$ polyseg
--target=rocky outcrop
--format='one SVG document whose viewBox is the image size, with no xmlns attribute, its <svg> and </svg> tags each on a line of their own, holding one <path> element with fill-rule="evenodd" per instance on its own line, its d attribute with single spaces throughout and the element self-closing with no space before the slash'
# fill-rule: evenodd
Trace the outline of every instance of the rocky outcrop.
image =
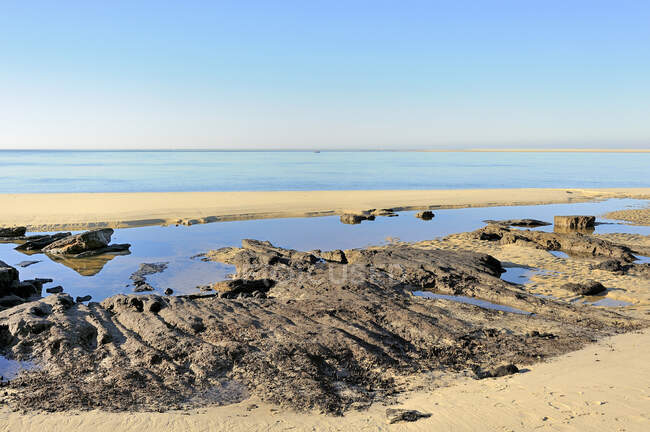
<svg viewBox="0 0 650 432">
<path fill-rule="evenodd" d="M 53 281 L 50 279 L 39 279 L 41 278 L 19 281 L 19 271 L 0 260 L 0 310 L 18 305 L 41 296 L 43 284 Z"/>
<path fill-rule="evenodd" d="M 14 249 L 21 251 L 34 251 L 32 252 L 40 251 L 47 246 L 61 239 L 71 236 L 71 232 L 63 232 L 50 235 L 42 235 L 32 236 L 28 238 L 26 242 L 25 242 Z"/>
<path fill-rule="evenodd" d="M 424 211 L 416 213 L 415 217 L 424 220 L 429 220 L 433 219 L 435 215 L 434 214 L 432 211 Z"/>
<path fill-rule="evenodd" d="M 573 215 L 571 216 L 554 216 L 554 224 L 555 228 L 562 230 L 582 230 L 595 227 L 595 216 L 583 216 Z"/>
<path fill-rule="evenodd" d="M 591 280 L 583 283 L 568 283 L 563 285 L 562 289 L 566 290 L 579 295 L 584 295 L 588 296 L 600 294 L 606 291 L 606 288 L 600 283 L 596 281 Z"/>
<path fill-rule="evenodd" d="M 375 219 L 375 216 L 371 215 L 353 214 L 344 214 L 340 216 L 340 221 L 345 224 L 359 224 L 363 221 L 367 220 L 371 221 Z"/>
<path fill-rule="evenodd" d="M 56 241 L 43 248 L 43 252 L 56 255 L 76 255 L 95 250 L 106 248 L 110 241 L 113 229 L 107 228 L 102 229 L 92 230 L 79 234 L 66 237 Z"/>
<path fill-rule="evenodd" d="M 521 227 L 536 227 L 552 225 L 549 223 L 544 221 L 533 219 L 509 219 L 507 220 L 486 220 L 483 222 L 490 224 L 500 225 L 506 227 L 512 226 Z"/>
<path fill-rule="evenodd" d="M 0 227 L 0 239 L 5 238 L 10 238 L 21 237 L 25 235 L 26 231 L 26 227 L 22 226 L 24 227 Z"/>
<path fill-rule="evenodd" d="M 43 368 L 23 374 L 10 383 L 10 390 L 0 401 L 14 408 L 56 410 L 72 409 L 161 410 L 234 402 L 254 395 L 266 401 L 297 410 L 317 409 L 329 413 L 340 413 L 350 408 L 360 409 L 410 388 L 410 377 L 423 371 L 484 371 L 500 363 L 524 365 L 577 348 L 599 337 L 639 327 L 639 322 L 607 310 L 538 298 L 500 279 L 501 262 L 486 254 L 441 250 L 427 250 L 404 244 L 343 251 L 348 264 L 323 260 L 315 253 L 279 248 L 267 242 L 245 240 L 240 248 L 225 248 L 205 255 L 235 265 L 238 274 L 209 293 L 188 296 L 116 295 L 98 303 L 75 303 L 69 295 L 56 294 L 0 312 L 0 354 L 17 359 L 36 359 Z M 451 301 L 428 299 L 412 295 L 413 290 L 432 290 L 447 294 L 477 297 L 532 313 L 524 315 L 504 312 Z M 552 338 L 529 337 L 533 330 L 556 336 Z"/>
<path fill-rule="evenodd" d="M 458 235 L 477 240 L 496 242 L 503 244 L 514 244 L 552 251 L 562 251 L 570 255 L 599 257 L 619 260 L 623 262 L 633 262 L 636 258 L 628 247 L 616 244 L 609 241 L 578 233 L 571 233 L 565 234 L 536 231 L 512 229 L 496 225 L 489 225 L 472 233 L 464 233 Z"/>
</svg>

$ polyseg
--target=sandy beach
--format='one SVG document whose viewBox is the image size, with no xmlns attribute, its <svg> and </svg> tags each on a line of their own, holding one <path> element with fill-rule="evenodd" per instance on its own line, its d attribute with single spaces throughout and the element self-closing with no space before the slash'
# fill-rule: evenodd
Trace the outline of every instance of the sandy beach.
<svg viewBox="0 0 650 432">
<path fill-rule="evenodd" d="M 391 208 L 395 211 L 429 209 L 563 203 L 596 200 L 611 198 L 650 198 L 650 188 L 622 188 L 618 189 L 491 189 L 469 190 L 393 190 L 353 191 L 221 192 L 144 193 L 16 194 L 0 194 L 0 226 L 26 225 L 31 231 L 50 231 L 66 229 L 83 229 L 105 227 L 118 228 L 180 223 L 189 224 L 250 219 L 321 216 L 360 211 L 377 208 Z"/>
</svg>

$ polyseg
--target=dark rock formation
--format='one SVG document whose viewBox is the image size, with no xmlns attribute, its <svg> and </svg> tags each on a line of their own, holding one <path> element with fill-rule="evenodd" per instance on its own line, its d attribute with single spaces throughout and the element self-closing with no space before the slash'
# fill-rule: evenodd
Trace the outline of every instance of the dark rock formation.
<svg viewBox="0 0 650 432">
<path fill-rule="evenodd" d="M 53 281 L 50 279 L 36 279 L 19 281 L 19 271 L 0 260 L 0 309 L 14 306 L 21 303 L 26 302 L 40 296 L 44 284 Z"/>
<path fill-rule="evenodd" d="M 432 211 L 424 211 L 416 213 L 415 217 L 424 220 L 429 220 L 433 219 L 435 215 L 434 214 Z"/>
<path fill-rule="evenodd" d="M 174 291 L 170 288 L 166 288 L 164 291 L 164 294 L 167 295 L 172 295 Z"/>
<path fill-rule="evenodd" d="M 510 219 L 508 220 L 486 220 L 483 222 L 490 224 L 500 225 L 506 227 L 510 226 L 523 227 L 536 227 L 552 225 L 549 223 L 544 221 L 533 219 Z"/>
<path fill-rule="evenodd" d="M 423 413 L 416 410 L 398 409 L 393 409 L 391 408 L 386 410 L 387 423 L 392 424 L 402 422 L 413 422 L 418 420 L 422 418 L 426 418 L 431 417 L 431 413 Z"/>
<path fill-rule="evenodd" d="M 363 221 L 365 220 L 369 220 L 371 221 L 375 219 L 375 216 L 371 215 L 351 214 L 344 214 L 340 216 L 340 221 L 345 224 L 359 224 Z"/>
<path fill-rule="evenodd" d="M 106 248 L 110 241 L 113 229 L 107 228 L 102 229 L 93 230 L 63 238 L 48 245 L 41 250 L 47 253 L 57 255 L 77 255 L 86 252 Z"/>
<path fill-rule="evenodd" d="M 334 250 L 330 251 L 323 251 L 325 252 L 318 251 L 318 255 L 323 259 L 327 261 L 341 263 L 346 264 L 347 260 L 343 251 L 339 250 Z"/>
<path fill-rule="evenodd" d="M 75 302 L 78 303 L 86 302 L 91 300 L 92 298 L 92 296 L 90 295 L 86 295 L 84 296 L 77 296 Z"/>
<path fill-rule="evenodd" d="M 54 286 L 56 287 L 51 287 L 46 289 L 46 292 L 51 294 L 55 294 L 62 293 L 63 291 L 63 287 L 61 286 Z"/>
<path fill-rule="evenodd" d="M 141 292 L 154 291 L 155 289 L 154 287 L 149 284 L 145 282 L 141 282 L 136 284 L 133 290 L 135 292 Z"/>
<path fill-rule="evenodd" d="M 596 281 L 591 280 L 584 283 L 568 283 L 563 285 L 562 289 L 572 292 L 579 295 L 585 295 L 587 296 L 592 295 L 596 295 L 606 291 L 606 288 L 600 283 Z"/>
<path fill-rule="evenodd" d="M 88 258 L 106 254 L 122 254 L 129 251 L 131 244 L 113 244 L 106 247 L 92 250 L 73 255 L 70 256 L 73 258 Z"/>
<path fill-rule="evenodd" d="M 26 231 L 26 227 L 0 227 L 0 238 L 6 238 L 21 237 L 25 235 Z"/>
<path fill-rule="evenodd" d="M 511 229 L 496 225 L 490 225 L 473 232 L 458 235 L 478 240 L 499 242 L 501 244 L 515 244 L 553 251 L 562 251 L 570 255 L 599 257 L 615 259 L 625 262 L 632 262 L 635 258 L 631 251 L 628 247 L 616 244 L 608 241 L 577 233 L 564 234 L 525 230 Z"/>
<path fill-rule="evenodd" d="M 316 254 L 278 248 L 267 242 L 244 240 L 241 248 L 225 248 L 205 255 L 237 266 L 236 280 L 225 283 L 221 292 L 188 296 L 116 295 L 99 303 L 75 304 L 69 296 L 56 294 L 0 312 L 0 353 L 19 360 L 37 359 L 43 367 L 13 379 L 7 396 L 0 396 L 0 402 L 16 409 L 63 410 L 67 409 L 160 410 L 233 402 L 254 395 L 266 401 L 299 410 L 316 408 L 329 413 L 340 413 L 352 407 L 362 408 L 408 388 L 410 377 L 422 371 L 486 370 L 500 363 L 524 365 L 575 349 L 599 337 L 640 327 L 642 323 L 608 310 L 538 298 L 499 279 L 501 262 L 486 254 L 426 249 L 402 244 L 344 251 L 348 264 L 321 260 Z M 421 298 L 410 294 L 415 289 L 481 298 L 533 313 L 524 315 L 491 310 L 461 303 Z M 527 337 L 532 330 L 551 332 L 556 338 Z"/>
<path fill-rule="evenodd" d="M 140 264 L 138 270 L 131 275 L 130 278 L 136 285 L 146 282 L 146 277 L 150 275 L 160 273 L 167 269 L 169 262 L 160 262 L 158 263 L 144 263 Z"/>
<path fill-rule="evenodd" d="M 28 260 L 26 261 L 22 261 L 19 263 L 17 265 L 22 268 L 25 268 L 34 264 L 41 262 L 40 260 Z"/>
<path fill-rule="evenodd" d="M 574 215 L 570 216 L 554 216 L 554 227 L 565 230 L 581 230 L 595 227 L 595 216 L 581 216 Z"/>
<path fill-rule="evenodd" d="M 367 212 L 372 216 L 392 217 L 396 217 L 399 215 L 393 210 L 395 209 L 372 209 Z"/>
<path fill-rule="evenodd" d="M 494 368 L 483 371 L 478 371 L 477 375 L 479 379 L 501 377 L 514 374 L 519 372 L 519 369 L 513 364 L 505 364 Z"/>
<path fill-rule="evenodd" d="M 28 241 L 16 247 L 15 249 L 21 251 L 40 251 L 45 247 L 61 239 L 71 236 L 71 232 L 63 232 L 50 235 L 36 236 L 30 237 Z"/>
</svg>

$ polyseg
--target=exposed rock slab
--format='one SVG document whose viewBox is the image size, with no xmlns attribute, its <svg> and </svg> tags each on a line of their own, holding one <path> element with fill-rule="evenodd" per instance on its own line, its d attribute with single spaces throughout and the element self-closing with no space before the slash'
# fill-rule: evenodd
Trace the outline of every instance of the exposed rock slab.
<svg viewBox="0 0 650 432">
<path fill-rule="evenodd" d="M 50 235 L 36 236 L 31 237 L 24 243 L 20 245 L 15 248 L 16 250 L 25 251 L 40 251 L 47 246 L 61 239 L 71 236 L 71 232 L 63 232 Z"/>
<path fill-rule="evenodd" d="M 596 295 L 606 291 L 606 289 L 601 283 L 596 281 L 591 280 L 583 283 L 568 283 L 563 285 L 562 289 L 572 292 L 579 295 L 585 295 L 589 296 L 592 295 Z"/>
<path fill-rule="evenodd" d="M 595 227 L 595 216 L 588 216 L 572 215 L 570 216 L 554 216 L 554 226 L 560 229 L 569 230 L 581 230 Z"/>
<path fill-rule="evenodd" d="M 57 255 L 77 255 L 86 252 L 106 248 L 110 242 L 111 236 L 115 230 L 109 228 L 93 230 L 60 239 L 46 246 L 42 250 L 47 253 Z"/>
<path fill-rule="evenodd" d="M 508 226 L 525 227 L 533 227 L 548 226 L 552 224 L 550 223 L 539 220 L 525 218 L 527 219 L 519 219 L 497 220 L 486 220 L 483 222 L 490 224 L 494 224 L 503 226 L 508 227 Z"/>
<path fill-rule="evenodd" d="M 26 227 L 22 226 L 20 227 L 0 227 L 0 238 L 6 238 L 21 237 L 25 235 L 26 231 Z"/>
</svg>

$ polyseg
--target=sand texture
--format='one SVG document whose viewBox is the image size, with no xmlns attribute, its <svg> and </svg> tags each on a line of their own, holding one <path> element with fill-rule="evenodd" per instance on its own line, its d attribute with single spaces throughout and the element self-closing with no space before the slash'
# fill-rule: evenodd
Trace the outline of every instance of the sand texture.
<svg viewBox="0 0 650 432">
<path fill-rule="evenodd" d="M 606 213 L 604 216 L 609 219 L 623 220 L 631 223 L 637 225 L 650 225 L 650 208 L 645 208 L 643 209 L 630 209 L 622 210 Z"/>
<path fill-rule="evenodd" d="M 610 198 L 650 198 L 650 188 L 631 189 L 525 189 L 366 191 L 301 191 L 279 192 L 191 192 L 169 193 L 90 193 L 68 194 L 0 194 L 0 226 L 26 225 L 30 231 L 46 231 L 108 227 L 115 228 L 179 223 L 188 224 L 234 220 L 287 217 L 321 216 L 383 208 L 391 208 L 397 211 L 408 210 L 489 206 L 543 204 L 577 202 Z"/>
</svg>

